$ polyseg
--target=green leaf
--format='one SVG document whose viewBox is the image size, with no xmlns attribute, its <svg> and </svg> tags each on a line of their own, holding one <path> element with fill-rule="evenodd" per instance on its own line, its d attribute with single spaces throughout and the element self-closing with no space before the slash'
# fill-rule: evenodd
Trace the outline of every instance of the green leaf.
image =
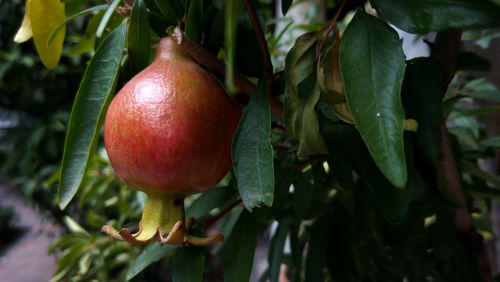
<svg viewBox="0 0 500 282">
<path fill-rule="evenodd" d="M 409 118 L 414 118 L 418 123 L 417 137 L 424 150 L 427 154 L 435 159 L 439 154 L 441 150 L 441 125 L 443 121 L 442 105 L 443 89 L 442 77 L 439 65 L 430 58 L 418 58 L 408 62 L 403 83 L 402 93 Z"/>
<path fill-rule="evenodd" d="M 479 91 L 474 91 L 470 93 L 466 94 L 469 96 L 475 99 L 480 99 L 498 102 L 500 102 L 500 91 L 498 90 L 481 90 Z"/>
<path fill-rule="evenodd" d="M 126 279 L 129 280 L 131 279 L 141 272 L 147 267 L 151 264 L 160 260 L 160 259 L 173 252 L 178 248 L 178 246 L 170 245 L 165 245 L 161 246 L 156 241 L 155 243 L 148 245 L 140 255 L 135 259 L 130 267 L 127 271 L 126 275 Z"/>
<path fill-rule="evenodd" d="M 151 41 L 151 34 L 148 17 L 146 6 L 143 0 L 136 0 L 133 5 L 131 13 L 127 37 L 128 49 L 128 57 L 134 73 L 137 73 L 149 65 L 150 61 Z"/>
<path fill-rule="evenodd" d="M 245 108 L 237 130 L 234 136 L 232 148 L 232 156 L 234 167 L 235 175 L 237 179 L 239 192 L 246 208 L 250 209 L 262 203 L 268 206 L 272 206 L 274 195 L 274 179 L 273 152 L 270 142 L 271 118 L 268 96 L 266 89 L 266 79 L 262 78 L 252 96 L 248 104 Z"/>
<path fill-rule="evenodd" d="M 203 28 L 203 0 L 191 0 L 189 6 L 186 18 L 185 28 L 185 32 L 190 39 L 197 42 L 201 42 L 201 36 Z"/>
<path fill-rule="evenodd" d="M 234 79 L 234 58 L 236 47 L 237 23 L 239 16 L 243 9 L 243 1 L 233 0 L 227 0 L 224 7 L 225 9 L 225 22 L 224 29 L 225 51 L 226 75 L 226 79 L 225 81 L 227 89 L 231 92 L 235 92 Z"/>
<path fill-rule="evenodd" d="M 258 222 L 255 216 L 251 214 L 247 211 L 243 211 L 232 231 L 231 234 L 226 243 L 224 254 L 224 282 L 243 281 L 249 281 L 253 263 L 258 231 Z"/>
<path fill-rule="evenodd" d="M 355 123 L 375 162 L 385 176 L 397 187 L 404 187 L 407 180 L 407 176 L 403 142 L 404 116 L 400 95 L 401 85 L 404 76 L 405 58 L 397 33 L 382 21 L 362 11 L 358 11 L 348 26 L 341 41 L 340 52 L 340 61 L 348 106 L 354 118 Z"/>
<path fill-rule="evenodd" d="M 171 5 L 171 1 L 159 0 L 144 0 L 147 7 L 150 11 L 154 19 L 160 20 L 168 25 L 177 25 L 179 22 L 179 17 L 180 13 L 173 9 L 172 5 Z M 152 26 L 155 26 L 152 21 Z M 172 2 L 176 2 L 175 0 Z"/>
<path fill-rule="evenodd" d="M 316 51 L 314 47 L 319 35 L 319 32 L 311 32 L 300 36 L 286 57 L 284 74 L 286 82 L 285 88 L 284 120 L 288 133 L 299 140 L 298 156 L 302 157 L 310 155 L 327 153 L 328 151 L 325 143 L 319 131 L 319 126 L 315 110 L 315 106 L 319 100 L 320 96 L 319 86 L 316 78 L 315 67 L 315 57 Z"/>
<path fill-rule="evenodd" d="M 403 1 L 397 0 L 371 0 L 380 17 L 388 20 L 399 28 L 408 32 L 424 34 L 433 31 L 440 31 L 449 28 L 471 29 L 472 28 L 488 28 L 500 26 L 500 6 L 496 5 L 490 1 L 486 0 L 477 0 L 473 1 L 467 0 L 407 0 Z"/>
<path fill-rule="evenodd" d="M 500 201 L 500 190 L 498 189 L 491 188 L 487 186 L 483 185 L 465 185 L 464 189 L 466 193 L 475 197 L 481 197 L 490 198 L 495 200 Z"/>
<path fill-rule="evenodd" d="M 365 148 L 362 149 L 362 169 L 361 174 L 366 180 L 374 199 L 382 214 L 388 222 L 395 224 L 402 223 L 405 219 L 410 202 L 416 189 L 417 185 L 421 185 L 422 181 L 414 168 L 413 159 L 413 147 L 411 143 L 411 139 L 408 134 L 406 140 L 406 160 L 409 173 L 408 183 L 404 189 L 399 189 L 390 183 L 382 174 L 368 154 Z"/>
<path fill-rule="evenodd" d="M 108 8 L 103 16 L 99 25 L 96 32 L 96 35 L 98 38 L 102 36 L 105 29 L 114 12 L 118 6 L 120 4 L 121 0 L 114 0 L 113 2 Z"/>
<path fill-rule="evenodd" d="M 271 244 L 269 250 L 268 258 L 270 275 L 270 282 L 278 282 L 279 280 L 280 268 L 282 260 L 283 252 L 284 247 L 288 232 L 289 232 L 289 223 L 281 220 L 275 234 L 272 239 Z"/>
<path fill-rule="evenodd" d="M 66 138 L 62 162 L 60 183 L 58 193 L 58 203 L 61 208 L 65 208 L 71 200 L 79 188 L 87 167 L 88 161 L 94 150 L 99 134 L 99 129 L 102 124 L 105 114 L 106 109 L 109 104 L 117 80 L 125 38 L 126 26 L 122 25 L 111 33 L 105 40 L 92 58 L 86 70 L 75 99 L 69 123 L 68 132 Z"/>
<path fill-rule="evenodd" d="M 186 210 L 186 218 L 192 217 L 197 218 L 222 205 L 227 201 L 235 196 L 235 190 L 228 187 L 222 186 L 224 187 L 216 187 L 205 192 L 192 203 Z"/>
<path fill-rule="evenodd" d="M 294 0 L 283 0 L 281 4 L 282 6 L 282 11 L 283 15 L 285 15 L 291 6 L 293 1 Z"/>
<path fill-rule="evenodd" d="M 98 5 L 85 10 L 79 12 L 67 18 L 62 22 L 52 31 L 48 40 L 48 44 L 50 45 L 53 40 L 61 29 L 69 22 L 79 16 L 87 14 L 92 12 L 101 10 L 105 9 L 109 7 L 109 5 L 105 4 L 101 4 L 103 5 Z"/>
<path fill-rule="evenodd" d="M 201 282 L 203 277 L 204 263 L 204 248 L 191 246 L 192 247 L 183 247 L 178 249 L 175 256 L 174 255 L 172 270 L 172 282 Z"/>
</svg>

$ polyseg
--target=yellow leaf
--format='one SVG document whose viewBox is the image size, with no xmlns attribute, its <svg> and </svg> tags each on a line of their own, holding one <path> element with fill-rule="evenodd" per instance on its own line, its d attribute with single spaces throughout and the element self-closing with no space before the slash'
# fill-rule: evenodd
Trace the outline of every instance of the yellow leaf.
<svg viewBox="0 0 500 282">
<path fill-rule="evenodd" d="M 29 16 L 28 1 L 29 0 L 26 0 L 25 10 L 25 14 L 22 23 L 15 36 L 14 41 L 14 42 L 19 43 L 25 42 L 25 41 L 29 40 L 32 36 L 31 24 Z"/>
<path fill-rule="evenodd" d="M 65 20 L 65 5 L 59 0 L 28 0 L 29 14 L 29 18 L 31 22 L 31 27 L 36 48 L 39 56 L 43 64 L 48 68 L 54 68 L 56 67 L 61 56 L 65 32 L 65 26 L 60 30 L 49 46 L 48 40 L 52 31 L 63 21 Z"/>
</svg>

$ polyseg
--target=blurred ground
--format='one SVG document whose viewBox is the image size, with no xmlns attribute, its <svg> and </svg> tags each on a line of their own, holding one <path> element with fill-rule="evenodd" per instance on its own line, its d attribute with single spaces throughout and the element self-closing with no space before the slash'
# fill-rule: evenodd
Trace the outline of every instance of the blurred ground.
<svg viewBox="0 0 500 282">
<path fill-rule="evenodd" d="M 25 201 L 21 195 L 13 188 L 4 185 L 0 185 L 0 205 L 6 207 L 10 207 L 15 211 L 17 219 L 15 227 L 22 232 L 17 233 L 19 237 L 7 248 L 0 255 L 0 281 L 5 282 L 26 282 L 49 281 L 56 272 L 56 257 L 47 255 L 47 251 L 50 245 L 57 237 L 60 232 L 59 227 L 51 222 L 39 212 L 37 208 L 32 204 Z"/>
</svg>

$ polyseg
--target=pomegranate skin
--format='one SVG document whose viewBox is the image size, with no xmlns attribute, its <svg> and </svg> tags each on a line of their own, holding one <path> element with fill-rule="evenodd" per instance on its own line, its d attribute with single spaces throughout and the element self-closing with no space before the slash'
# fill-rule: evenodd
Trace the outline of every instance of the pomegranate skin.
<svg viewBox="0 0 500 282">
<path fill-rule="evenodd" d="M 231 154 L 232 139 L 241 115 L 241 109 L 237 102 L 231 99 L 213 76 L 197 64 L 170 38 L 165 38 L 159 43 L 154 62 L 130 80 L 113 99 L 108 109 L 104 125 L 104 141 L 110 162 L 119 178 L 130 187 L 142 191 L 163 191 L 175 194 L 185 195 L 203 191 L 217 184 L 232 167 Z"/>
</svg>

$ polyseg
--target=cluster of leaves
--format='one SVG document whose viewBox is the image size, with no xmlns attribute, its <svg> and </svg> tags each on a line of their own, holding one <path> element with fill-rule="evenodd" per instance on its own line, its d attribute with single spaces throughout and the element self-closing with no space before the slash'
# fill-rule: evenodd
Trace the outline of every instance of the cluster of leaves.
<svg viewBox="0 0 500 282">
<path fill-rule="evenodd" d="M 472 79 L 466 70 L 488 70 L 488 62 L 476 55 L 460 54 L 457 66 L 460 71 L 446 92 L 439 63 L 428 57 L 406 61 L 398 35 L 384 20 L 407 32 L 421 34 L 453 28 L 463 29 L 496 27 L 500 25 L 500 6 L 489 0 L 471 2 L 464 0 L 418 1 L 370 0 L 379 17 L 348 5 L 343 9 L 351 12 L 339 27 L 341 34 L 325 34 L 315 22 L 302 28 L 309 32 L 297 38 L 285 57 L 284 69 L 275 68 L 270 84 L 256 31 L 247 8 L 238 1 L 182 1 L 116 0 L 109 5 L 97 5 L 86 10 L 69 7 L 73 1 L 65 1 L 66 9 L 71 11 L 68 21 L 86 15 L 88 24 L 84 33 L 72 36 L 72 49 L 93 53 L 81 82 L 71 114 L 62 164 L 58 199 L 60 207 L 85 211 L 77 221 L 94 231 L 114 217 L 120 227 L 137 218 L 142 195 L 125 189 L 112 174 L 104 156 L 94 154 L 99 145 L 100 127 L 108 104 L 116 87 L 150 63 L 153 44 L 175 26 L 182 26 L 187 36 L 226 62 L 225 87 L 238 93 L 233 77 L 235 69 L 258 84 L 245 110 L 233 143 L 234 169 L 220 186 L 191 198 L 186 214 L 205 224 L 215 215 L 224 215 L 215 223 L 225 236 L 226 242 L 207 249 L 202 248 L 149 245 L 136 257 L 137 249 L 80 228 L 59 240 L 53 248 L 63 249 L 57 278 L 67 276 L 79 280 L 132 279 L 150 265 L 164 258 L 170 262 L 174 281 L 200 281 L 212 271 L 205 261 L 205 252 L 224 261 L 224 281 L 249 281 L 258 234 L 264 232 L 270 241 L 267 270 L 260 279 L 277 281 L 283 264 L 287 266 L 284 274 L 296 281 L 353 280 L 399 280 L 478 281 L 479 272 L 470 254 L 455 233 L 449 208 L 479 205 L 487 212 L 493 199 L 498 198 L 499 180 L 479 169 L 479 163 L 493 155 L 492 148 L 499 148 L 499 138 L 484 139 L 484 126 L 474 117 L 499 109 L 492 107 L 469 110 L 466 104 L 478 99 L 499 101 L 500 91 L 483 79 Z M 441 128 L 444 119 L 448 120 L 455 156 L 469 202 L 463 203 L 449 192 L 437 167 L 436 159 L 441 151 Z M 283 58 L 282 37 L 294 24 L 278 29 L 278 23 L 291 21 L 275 18 L 274 1 L 254 1 L 259 20 L 263 23 L 275 65 Z M 270 115 L 269 89 L 275 98 L 284 102 L 284 119 Z M 486 235 L 493 235 L 478 215 L 474 220 L 475 227 Z M 47 42 L 59 32 L 66 21 L 44 35 Z M 284 14 L 292 3 L 282 0 Z M 203 232 L 204 225 L 200 223 L 195 232 Z M 232 204 L 241 199 L 245 208 Z M 86 1 L 77 1 L 82 8 Z"/>
</svg>

